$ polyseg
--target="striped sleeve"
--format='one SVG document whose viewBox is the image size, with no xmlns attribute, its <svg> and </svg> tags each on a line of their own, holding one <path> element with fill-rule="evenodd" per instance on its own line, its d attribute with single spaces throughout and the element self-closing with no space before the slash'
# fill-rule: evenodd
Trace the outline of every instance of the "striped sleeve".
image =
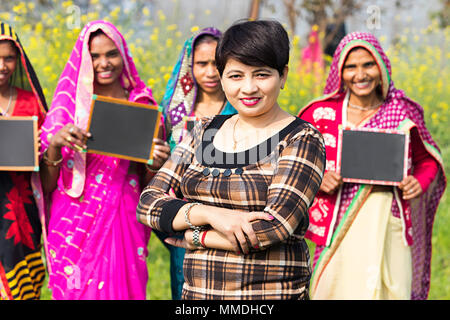
<svg viewBox="0 0 450 320">
<path fill-rule="evenodd" d="M 268 188 L 267 201 L 264 211 L 270 214 L 275 218 L 273 221 L 257 220 L 252 223 L 253 228 L 261 245 L 260 249 L 270 246 L 281 241 L 285 240 L 295 233 L 295 235 L 304 236 L 309 223 L 308 210 L 320 186 L 323 177 L 325 166 L 325 148 L 323 138 L 319 131 L 308 124 L 300 131 L 287 140 L 285 146 L 279 154 L 271 183 Z"/>
</svg>

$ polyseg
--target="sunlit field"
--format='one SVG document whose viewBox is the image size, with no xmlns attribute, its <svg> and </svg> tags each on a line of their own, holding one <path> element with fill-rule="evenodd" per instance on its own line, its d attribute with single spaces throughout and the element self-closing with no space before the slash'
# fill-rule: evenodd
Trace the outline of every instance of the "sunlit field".
<svg viewBox="0 0 450 320">
<path fill-rule="evenodd" d="M 118 7 L 106 12 L 99 1 L 91 1 L 92 7 L 90 13 L 81 15 L 79 26 L 67 10 L 74 4 L 70 1 L 53 1 L 54 9 L 40 13 L 39 23 L 30 23 L 30 15 L 36 16 L 36 11 L 32 3 L 18 2 L 11 13 L 0 13 L 0 20 L 11 24 L 17 32 L 34 67 L 42 86 L 49 106 L 60 74 L 66 63 L 81 29 L 88 21 L 103 19 L 113 22 L 125 36 L 140 75 L 147 85 L 151 87 L 157 101 L 161 101 L 166 85 L 185 39 L 191 32 L 200 29 L 195 23 L 195 16 L 191 19 L 193 23 L 189 30 L 180 30 L 177 24 L 172 23 L 162 12 L 157 12 L 157 19 L 149 20 L 149 10 L 144 8 L 137 13 Z M 450 86 L 448 81 L 450 53 L 448 46 L 450 38 L 450 28 L 443 30 L 438 28 L 438 24 L 433 22 L 428 28 L 415 32 L 403 30 L 398 42 L 394 45 L 386 44 L 383 36 L 380 40 L 385 47 L 393 68 L 392 77 L 396 87 L 405 91 L 408 96 L 422 105 L 425 111 L 426 124 L 440 147 L 444 158 L 447 175 L 449 171 L 450 141 L 448 132 L 449 120 Z M 305 42 L 297 36 L 291 35 L 291 56 L 287 83 L 278 101 L 283 108 L 294 115 L 311 100 L 321 94 L 325 81 L 327 69 L 320 75 L 314 75 L 303 72 L 299 65 L 301 45 Z M 430 299 L 450 299 L 450 233 L 446 231 L 450 226 L 450 200 L 447 191 L 440 204 L 435 220 L 433 235 L 433 248 Z M 147 299 L 170 299 L 169 254 L 156 236 L 152 236 L 149 245 L 148 270 L 150 279 L 147 292 Z M 42 299 L 51 299 L 51 294 L 45 285 L 42 291 Z M 143 21 L 137 33 L 130 27 L 132 22 Z"/>
</svg>

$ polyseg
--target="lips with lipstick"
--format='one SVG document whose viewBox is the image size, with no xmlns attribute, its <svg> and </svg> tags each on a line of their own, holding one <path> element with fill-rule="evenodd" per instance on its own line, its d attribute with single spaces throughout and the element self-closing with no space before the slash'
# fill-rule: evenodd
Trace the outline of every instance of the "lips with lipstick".
<svg viewBox="0 0 450 320">
<path fill-rule="evenodd" d="M 247 98 L 241 98 L 240 101 L 246 106 L 253 106 L 257 104 L 258 104 L 261 99 L 262 98 L 256 97 L 251 97 Z"/>
</svg>

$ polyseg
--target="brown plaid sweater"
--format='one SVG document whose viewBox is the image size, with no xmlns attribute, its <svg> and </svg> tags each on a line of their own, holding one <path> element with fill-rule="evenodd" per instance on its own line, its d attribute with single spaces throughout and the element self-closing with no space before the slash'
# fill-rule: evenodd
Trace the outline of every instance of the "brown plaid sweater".
<svg viewBox="0 0 450 320">
<path fill-rule="evenodd" d="M 193 129 L 192 133 L 175 148 L 171 157 L 159 171 L 142 193 L 137 212 L 138 220 L 151 227 L 172 234 L 172 220 L 182 206 L 188 201 L 232 209 L 249 211 L 266 211 L 276 218 L 272 221 L 255 220 L 252 225 L 261 246 L 246 255 L 239 255 L 234 252 L 214 249 L 187 250 L 184 262 L 184 278 L 183 299 L 307 299 L 311 272 L 308 248 L 303 238 L 308 226 L 308 210 L 321 183 L 325 166 L 325 150 L 322 136 L 312 125 L 297 118 L 277 134 L 252 149 L 237 153 L 224 153 L 215 148 L 212 143 L 215 133 L 230 115 L 205 119 Z M 177 197 L 169 196 L 171 188 Z"/>
</svg>

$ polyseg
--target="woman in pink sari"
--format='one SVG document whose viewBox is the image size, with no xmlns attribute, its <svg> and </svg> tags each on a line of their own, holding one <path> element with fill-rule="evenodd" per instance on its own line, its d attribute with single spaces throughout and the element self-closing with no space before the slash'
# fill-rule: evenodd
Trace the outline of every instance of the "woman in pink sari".
<svg viewBox="0 0 450 320">
<path fill-rule="evenodd" d="M 306 237 L 315 242 L 314 271 L 311 283 L 311 296 L 315 299 L 427 299 L 430 282 L 431 239 L 434 217 L 446 184 L 442 158 L 439 149 L 425 126 L 422 107 L 407 97 L 404 92 L 395 88 L 392 80 L 390 63 L 378 41 L 372 34 L 353 32 L 342 39 L 334 55 L 323 97 L 312 102 L 300 111 L 299 117 L 312 123 L 323 134 L 327 153 L 326 170 L 320 189 L 309 211 L 310 223 Z M 350 127 L 402 130 L 410 135 L 407 177 L 396 187 L 341 182 L 343 178 L 336 172 L 339 125 Z"/>
<path fill-rule="evenodd" d="M 91 135 L 84 130 L 87 126 L 92 95 L 97 94 L 147 104 L 156 104 L 151 91 L 139 77 L 123 37 L 113 25 L 103 20 L 88 23 L 81 32 L 57 86 L 51 108 L 42 129 L 42 149 L 45 166 L 41 170 L 42 191 L 47 195 L 48 204 L 40 203 L 41 212 L 48 208 L 47 243 L 49 285 L 54 299 L 145 299 L 148 274 L 146 263 L 147 247 L 151 229 L 136 222 L 136 210 L 142 185 L 148 181 L 152 172 L 133 162 L 112 157 L 80 152 L 85 146 L 83 140 Z M 158 139 L 155 155 L 156 164 L 150 169 L 157 170 L 168 157 L 169 148 Z"/>
</svg>

